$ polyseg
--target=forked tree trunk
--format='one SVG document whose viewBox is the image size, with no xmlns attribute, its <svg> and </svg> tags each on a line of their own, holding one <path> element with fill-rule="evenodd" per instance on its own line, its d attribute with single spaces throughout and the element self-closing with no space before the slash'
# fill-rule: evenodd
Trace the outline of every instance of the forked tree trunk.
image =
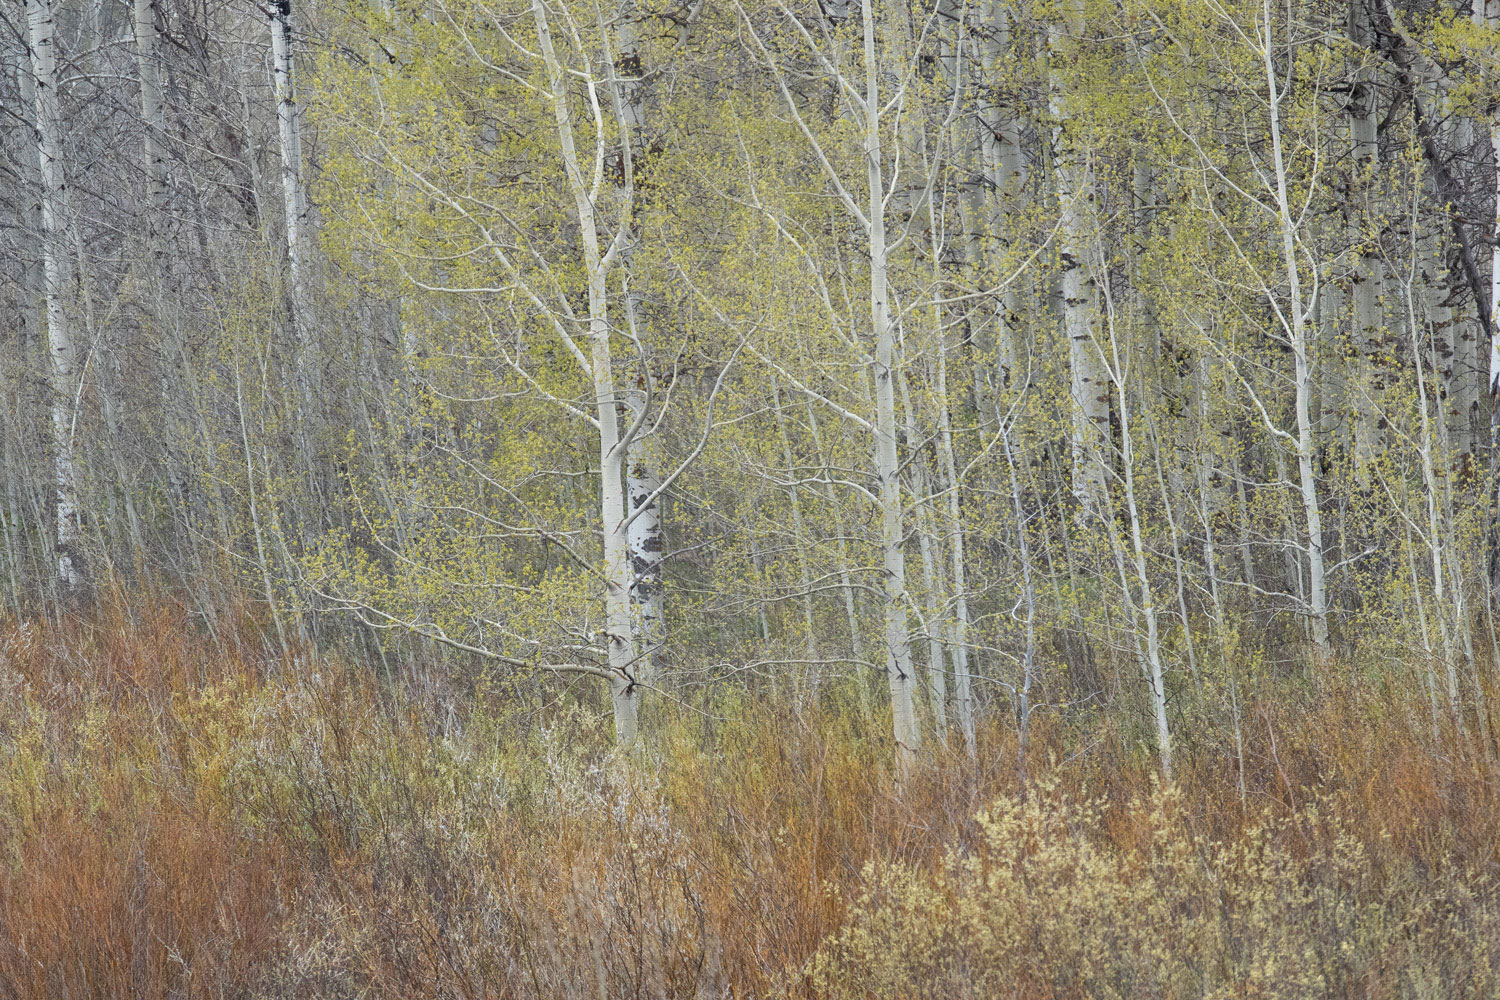
<svg viewBox="0 0 1500 1000">
<path fill-rule="evenodd" d="M 532 0 L 532 11 L 542 57 L 547 71 L 555 127 L 581 239 L 588 287 L 590 360 L 599 446 L 600 524 L 603 537 L 603 563 L 606 646 L 617 745 L 632 746 L 637 736 L 642 688 L 652 680 L 641 674 L 633 637 L 630 554 L 623 464 L 629 441 L 622 438 L 611 355 L 608 298 L 609 259 L 601 251 L 596 211 L 579 159 L 574 138 L 565 71 L 555 51 L 544 0 Z"/>
</svg>

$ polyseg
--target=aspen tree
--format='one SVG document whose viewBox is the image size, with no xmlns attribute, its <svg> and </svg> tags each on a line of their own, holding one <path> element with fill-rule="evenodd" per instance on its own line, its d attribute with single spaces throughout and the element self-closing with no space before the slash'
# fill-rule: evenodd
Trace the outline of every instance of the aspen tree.
<svg viewBox="0 0 1500 1000">
<path fill-rule="evenodd" d="M 1159 624 L 1142 531 L 1142 518 L 1135 485 L 1135 437 L 1131 424 L 1128 382 L 1130 374 L 1128 347 L 1122 350 L 1113 300 L 1106 285 L 1104 289 L 1106 334 L 1109 351 L 1107 374 L 1115 391 L 1121 443 L 1120 478 L 1130 534 L 1130 562 L 1135 576 L 1134 589 L 1126 578 L 1124 554 L 1116 532 L 1113 511 L 1106 508 L 1105 519 L 1122 584 L 1132 615 L 1139 614 L 1145 622 L 1144 638 L 1137 632 L 1136 640 L 1155 723 L 1158 756 L 1163 777 L 1170 779 L 1172 775 L 1172 752 Z M 1108 501 L 1108 492 L 1101 498 Z"/>
<path fill-rule="evenodd" d="M 576 146 L 575 131 L 564 66 L 555 51 L 546 0 L 532 0 L 531 8 L 541 52 L 568 189 L 574 204 L 574 217 L 580 231 L 588 294 L 587 331 L 598 435 L 600 501 L 600 524 L 603 532 L 606 633 L 605 637 L 617 742 L 628 747 L 637 736 L 642 685 L 654 680 L 639 673 L 643 665 L 636 653 L 630 596 L 632 575 L 630 563 L 628 509 L 624 488 L 623 466 L 631 438 L 641 430 L 643 419 L 635 419 L 627 429 L 620 426 L 610 340 L 608 276 L 629 236 L 623 222 L 612 242 L 602 243 L 595 205 L 599 187 L 597 172 L 593 184 L 585 177 Z M 621 196 L 621 217 L 628 220 L 632 193 L 628 188 Z M 604 135 L 596 134 L 595 144 L 603 144 Z M 636 509 L 646 510 L 646 497 Z"/>
<path fill-rule="evenodd" d="M 1488 372 L 1488 384 L 1491 395 L 1500 394 L 1500 241 L 1491 246 L 1489 297 L 1490 315 L 1489 329 L 1491 337 Z M 1491 175 L 1488 179 L 1489 194 L 1495 205 L 1494 231 L 1500 235 L 1500 121 L 1491 116 L 1488 134 L 1491 151 Z M 1500 0 L 1476 0 L 1473 14 L 1475 21 L 1493 32 L 1500 33 Z M 1492 405 L 1492 428 L 1500 429 L 1500 407 Z M 1491 449 L 1500 446 L 1500 435 L 1492 430 Z"/>
<path fill-rule="evenodd" d="M 1306 240 L 1307 205 L 1320 177 L 1322 159 L 1300 141 L 1290 147 L 1283 129 L 1294 87 L 1307 87 L 1306 78 L 1290 74 L 1304 41 L 1297 33 L 1294 12 L 1278 10 L 1269 0 L 1247 3 L 1242 11 L 1216 6 L 1206 12 L 1233 39 L 1233 57 L 1243 85 L 1263 97 L 1268 155 L 1246 183 L 1239 183 L 1226 172 L 1230 167 L 1186 123 L 1148 74 L 1147 82 L 1176 131 L 1195 153 L 1202 172 L 1204 206 L 1228 239 L 1246 276 L 1251 278 L 1292 357 L 1292 431 L 1280 427 L 1260 394 L 1241 374 L 1237 376 L 1266 432 L 1296 455 L 1296 483 L 1306 541 L 1293 546 L 1306 559 L 1307 573 L 1304 605 L 1317 657 L 1325 661 L 1332 653 L 1321 503 L 1317 479 L 1315 427 L 1312 422 L 1312 323 L 1317 300 L 1317 269 L 1305 267 L 1312 254 Z M 1216 182 L 1266 224 L 1275 270 L 1267 274 L 1233 234 L 1213 186 Z M 1254 587 L 1242 473 L 1236 469 L 1246 580 Z M 1299 183 L 1304 201 L 1294 204 L 1294 180 Z M 1285 20 L 1282 39 L 1277 38 L 1277 18 Z M 1292 582 L 1300 589 L 1303 579 L 1299 569 Z M 1311 72 L 1320 73 L 1324 65 L 1316 61 Z M 1293 162 L 1293 154 L 1308 151 Z"/>
<path fill-rule="evenodd" d="M 665 548 L 660 505 L 660 437 L 651 423 L 651 355 L 643 340 L 643 305 L 632 271 L 640 236 L 631 201 L 643 146 L 646 114 L 645 70 L 640 35 L 640 11 L 628 0 L 615 13 L 611 97 L 620 129 L 616 190 L 626 234 L 621 255 L 622 279 L 629 284 L 621 299 L 628 330 L 638 352 L 640 369 L 635 386 L 627 386 L 622 395 L 631 425 L 638 429 L 630 439 L 624 466 L 631 522 L 628 534 L 632 580 L 630 591 L 635 623 L 635 645 L 641 669 L 649 675 L 655 672 L 655 661 L 665 641 L 662 570 Z"/>
<path fill-rule="evenodd" d="M 913 773 L 921 740 L 915 705 L 916 684 L 907 619 L 904 545 L 906 529 L 900 478 L 899 427 L 896 414 L 897 330 L 891 314 L 890 251 L 885 218 L 890 192 L 887 185 L 883 130 L 891 121 L 886 109 L 900 107 L 907 94 L 903 80 L 888 100 L 881 97 L 875 0 L 860 0 L 861 49 L 855 70 L 847 73 L 801 28 L 802 41 L 814 50 L 843 100 L 852 107 L 860 136 L 866 191 L 863 207 L 801 115 L 785 74 L 766 45 L 754 36 L 760 55 L 768 61 L 786 106 L 846 212 L 860 230 L 869 258 L 868 320 L 873 349 L 868 372 L 874 384 L 875 419 L 856 418 L 872 439 L 875 498 L 880 514 L 879 531 L 883 578 L 882 610 L 886 668 L 898 773 L 903 782 Z M 742 20 L 751 20 L 741 7 Z"/>
<path fill-rule="evenodd" d="M 946 745 L 948 738 L 947 694 L 944 615 L 941 596 L 944 585 L 940 568 L 940 558 L 935 546 L 929 509 L 931 492 L 926 472 L 919 457 L 912 464 L 912 490 L 915 501 L 916 531 L 923 572 L 923 588 L 925 592 L 925 620 L 923 624 L 928 639 L 928 697 L 933 719 L 933 735 L 940 744 Z M 899 380 L 908 442 L 920 441 L 917 421 L 912 404 L 908 377 L 903 371 Z"/>
<path fill-rule="evenodd" d="M 318 386 L 313 376 L 317 366 L 310 311 L 306 235 L 308 205 L 303 177 L 302 127 L 295 89 L 294 33 L 292 26 L 292 0 L 271 0 L 266 9 L 271 34 L 272 68 L 279 146 L 281 199 L 290 295 L 291 324 L 298 349 L 296 372 L 300 405 L 299 437 L 312 419 Z"/>
<path fill-rule="evenodd" d="M 1382 307 L 1385 269 L 1379 243 L 1378 216 L 1372 203 L 1380 164 L 1377 128 L 1379 114 L 1377 81 L 1368 50 L 1374 46 L 1371 0 L 1349 0 L 1348 33 L 1360 61 L 1351 90 L 1349 108 L 1353 146 L 1354 181 L 1349 192 L 1355 263 L 1352 276 L 1354 378 L 1350 401 L 1353 411 L 1354 454 L 1357 474 L 1363 477 L 1383 448 L 1379 429 L 1381 398 L 1377 391 L 1379 356 L 1384 341 Z"/>
<path fill-rule="evenodd" d="M 160 76 L 159 43 L 156 22 L 156 4 L 151 0 L 133 0 L 133 21 L 143 134 L 143 152 L 148 181 L 148 198 L 151 210 L 147 217 L 149 230 L 153 233 L 169 219 L 170 211 L 165 144 L 166 126 Z M 159 258 L 168 254 L 169 248 L 153 240 L 152 253 Z"/>
<path fill-rule="evenodd" d="M 1082 519 L 1095 512 L 1107 484 L 1110 406 L 1110 390 L 1098 339 L 1099 314 L 1095 279 L 1087 262 L 1089 245 L 1096 235 L 1094 176 L 1089 155 L 1069 108 L 1069 69 L 1085 30 L 1083 0 L 1062 0 L 1060 12 L 1048 26 L 1048 110 L 1052 123 L 1054 181 L 1061 219 L 1059 249 L 1062 270 L 1061 287 L 1063 334 L 1069 350 L 1071 426 L 1070 437 L 1074 493 Z"/>
<path fill-rule="evenodd" d="M 75 382 L 76 350 L 66 305 L 65 266 L 70 209 L 69 193 L 62 156 L 63 123 L 60 112 L 55 25 L 52 0 L 26 0 L 28 38 L 35 91 L 35 127 L 41 189 L 41 231 L 46 323 L 51 372 L 51 407 L 53 438 L 53 473 L 55 493 L 55 533 L 58 579 L 65 594 L 77 593 L 85 584 L 75 448 Z"/>
</svg>

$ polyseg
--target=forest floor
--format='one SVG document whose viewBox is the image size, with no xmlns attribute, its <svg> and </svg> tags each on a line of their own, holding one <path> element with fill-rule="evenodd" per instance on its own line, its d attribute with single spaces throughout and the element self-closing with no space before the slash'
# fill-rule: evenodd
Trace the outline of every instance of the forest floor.
<svg viewBox="0 0 1500 1000">
<path fill-rule="evenodd" d="M 539 703 L 480 679 L 435 674 L 397 680 L 335 657 L 268 659 L 254 623 L 209 634 L 169 599 L 136 599 L 58 622 L 0 622 L 0 996 L 9 997 L 1157 997 L 1500 996 L 1497 766 L 1474 720 L 1433 722 L 1426 705 L 1376 683 L 1330 687 L 1300 675 L 1241 694 L 1232 714 L 1206 697 L 1179 699 L 1177 781 L 1163 784 L 1124 707 L 1037 715 L 1025 790 L 1018 784 L 1013 724 L 1002 718 L 980 733 L 977 765 L 959 748 L 930 754 L 907 788 L 894 786 L 885 726 L 838 690 L 811 696 L 727 688 L 686 708 L 657 704 L 650 743 L 628 760 L 611 754 L 608 719 L 587 690 Z"/>
</svg>

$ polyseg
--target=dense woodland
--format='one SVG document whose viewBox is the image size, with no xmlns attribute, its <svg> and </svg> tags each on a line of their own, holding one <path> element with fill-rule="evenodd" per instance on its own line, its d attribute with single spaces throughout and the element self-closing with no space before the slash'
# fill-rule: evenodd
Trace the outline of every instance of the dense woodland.
<svg viewBox="0 0 1500 1000">
<path fill-rule="evenodd" d="M 1347 997 L 1500 996 L 1500 408 L 1500 0 L 0 0 L 0 996 Z"/>
</svg>

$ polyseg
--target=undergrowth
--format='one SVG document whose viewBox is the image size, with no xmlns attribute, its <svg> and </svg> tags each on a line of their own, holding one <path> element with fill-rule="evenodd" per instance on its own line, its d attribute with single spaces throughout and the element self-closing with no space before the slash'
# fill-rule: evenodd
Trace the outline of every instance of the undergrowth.
<svg viewBox="0 0 1500 1000">
<path fill-rule="evenodd" d="M 586 694 L 529 702 L 470 677 L 398 682 L 332 656 L 264 660 L 252 631 L 204 633 L 170 600 L 114 601 L 88 618 L 0 625 L 0 997 L 655 997 L 1436 997 L 1500 995 L 1493 970 L 1500 948 L 1493 749 L 1450 725 L 1434 734 L 1429 720 L 1381 684 L 1283 679 L 1242 694 L 1233 728 L 1210 699 L 1178 706 L 1189 732 L 1176 783 L 1164 786 L 1115 710 L 1041 716 L 1032 733 L 1028 786 L 1017 785 L 1015 733 L 1003 717 L 982 732 L 977 765 L 960 751 L 934 754 L 907 788 L 895 788 L 882 725 L 835 685 L 815 699 L 709 692 L 689 708 L 660 704 L 651 743 L 626 760 L 611 753 L 606 714 Z"/>
</svg>

